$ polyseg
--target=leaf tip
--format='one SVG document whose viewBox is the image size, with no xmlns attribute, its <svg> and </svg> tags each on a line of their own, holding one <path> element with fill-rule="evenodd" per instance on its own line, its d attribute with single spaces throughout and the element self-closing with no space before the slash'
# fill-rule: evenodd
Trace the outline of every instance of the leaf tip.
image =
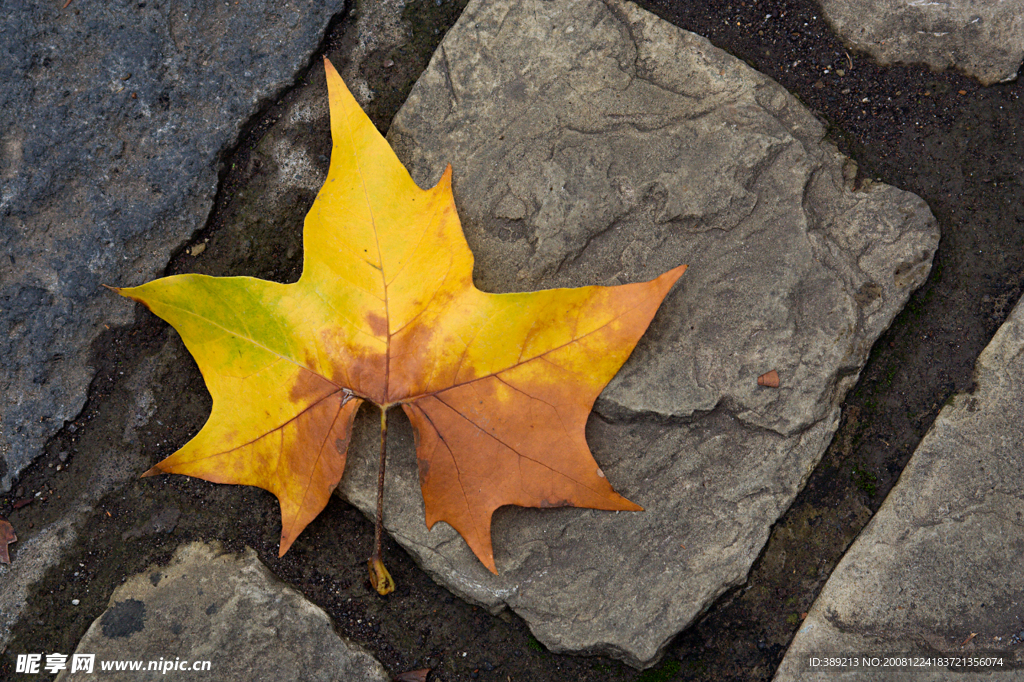
<svg viewBox="0 0 1024 682">
<path fill-rule="evenodd" d="M 140 478 L 148 477 L 166 473 L 157 465 L 151 468 L 140 475 Z"/>
<path fill-rule="evenodd" d="M 102 286 L 121 296 L 142 304 L 148 308 L 150 308 L 149 303 L 141 296 L 136 293 L 141 287 L 114 287 L 103 284 Z"/>
<path fill-rule="evenodd" d="M 326 71 L 330 74 L 339 75 L 336 69 L 333 65 L 331 61 L 324 55 L 324 66 Z"/>
<path fill-rule="evenodd" d="M 659 279 L 663 278 L 668 281 L 668 285 L 674 284 L 685 272 L 688 268 L 687 263 L 676 267 L 662 274 Z"/>
<path fill-rule="evenodd" d="M 614 506 L 609 506 L 607 510 L 635 512 L 645 511 L 644 507 L 618 494 L 613 492 L 615 498 L 613 502 Z"/>
<path fill-rule="evenodd" d="M 294 527 L 285 526 L 283 523 L 282 532 L 279 547 L 278 557 L 281 558 L 286 554 L 305 526 L 295 531 Z M 282 514 L 282 523 L 284 521 L 284 517 Z"/>
</svg>

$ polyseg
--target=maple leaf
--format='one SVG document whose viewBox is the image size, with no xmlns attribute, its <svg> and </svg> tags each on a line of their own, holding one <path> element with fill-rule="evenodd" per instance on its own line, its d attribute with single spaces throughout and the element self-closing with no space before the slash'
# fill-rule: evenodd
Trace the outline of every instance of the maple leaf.
<svg viewBox="0 0 1024 682">
<path fill-rule="evenodd" d="M 0 564 L 10 564 L 9 547 L 10 544 L 17 541 L 17 537 L 11 524 L 5 519 L 0 516 Z"/>
<path fill-rule="evenodd" d="M 585 423 L 596 398 L 630 354 L 684 265 L 648 282 L 506 294 L 481 293 L 472 282 L 473 261 L 454 206 L 450 165 L 434 188 L 422 191 L 354 100 L 330 62 L 326 62 L 333 146 L 328 176 L 304 222 L 304 269 L 297 283 L 282 284 L 246 277 L 172 276 L 117 292 L 140 302 L 176 328 L 201 369 L 213 401 L 210 418 L 195 438 L 146 473 L 179 473 L 217 482 L 259 486 L 277 495 L 282 513 L 281 556 L 325 506 L 342 476 L 354 418 L 364 400 L 382 407 L 382 487 L 387 408 L 400 404 L 414 427 L 427 527 L 443 520 L 456 529 L 483 563 L 496 574 L 491 541 L 491 516 L 502 505 L 534 507 L 576 506 L 612 510 L 642 509 L 614 491 L 595 461 L 584 438 Z"/>
</svg>

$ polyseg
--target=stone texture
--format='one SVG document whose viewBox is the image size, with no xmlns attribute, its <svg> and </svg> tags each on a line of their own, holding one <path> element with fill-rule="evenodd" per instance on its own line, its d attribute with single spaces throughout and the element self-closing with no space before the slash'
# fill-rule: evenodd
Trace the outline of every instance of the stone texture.
<svg viewBox="0 0 1024 682">
<path fill-rule="evenodd" d="M 150 388 L 157 383 L 172 383 L 169 376 L 180 373 L 182 357 L 178 350 L 179 339 L 174 338 L 175 343 L 168 343 L 155 355 L 145 359 L 109 394 L 129 407 L 122 416 L 125 424 L 108 424 L 109 436 L 104 443 L 117 443 L 116 448 L 104 448 L 103 454 L 82 476 L 89 481 L 75 496 L 64 500 L 65 508 L 54 520 L 43 527 L 31 538 L 23 537 L 15 546 L 16 555 L 10 565 L 0 565 L 0 581 L 5 586 L 0 592 L 0 650 L 8 644 L 12 627 L 27 605 L 32 586 L 63 560 L 68 549 L 81 542 L 80 532 L 82 520 L 91 512 L 96 502 L 138 476 L 151 462 L 144 455 L 138 432 L 154 414 L 154 399 Z M 176 521 L 175 509 L 161 512 L 157 518 L 141 520 L 132 533 L 133 538 L 171 529 Z"/>
<path fill-rule="evenodd" d="M 1024 3 L 1020 0 L 1002 0 L 995 2 L 972 0 L 944 0 L 940 2 L 925 0 L 820 0 L 825 16 L 845 43 L 854 49 L 867 52 L 882 64 L 899 63 L 923 63 L 936 70 L 952 67 L 976 78 L 985 85 L 1015 79 L 1024 54 Z"/>
<path fill-rule="evenodd" d="M 283 5 L 262 0 L 237 4 L 184 2 L 166 3 L 117 2 L 88 5 L 19 0 L 4 7 L 17 20 L 0 25 L 0 83 L 0 248 L 7 257 L 0 259 L 0 363 L 6 368 L 0 383 L 0 492 L 9 489 L 12 478 L 39 453 L 42 443 L 80 410 L 93 372 L 88 365 L 91 344 L 105 326 L 126 323 L 134 313 L 101 288 L 101 283 L 135 285 L 158 275 L 170 254 L 205 223 L 218 182 L 218 160 L 261 104 L 283 90 L 309 61 L 331 19 L 343 10 L 343 0 L 301 0 Z"/>
<path fill-rule="evenodd" d="M 1024 680 L 1024 482 L 1020 476 L 1024 433 L 1024 304 L 1019 304 L 975 364 L 976 391 L 958 396 L 942 410 L 878 512 L 833 572 L 792 643 L 775 680 L 843 680 L 839 674 L 815 674 L 801 667 L 805 657 L 822 652 L 902 652 L 983 656 L 988 652 L 1004 652 L 1005 669 L 988 673 L 936 671 L 930 674 L 914 673 L 913 680 Z M 887 675 L 869 676 L 862 670 L 845 676 L 848 680 L 903 679 Z"/>
<path fill-rule="evenodd" d="M 97 674 L 106 680 L 142 681 L 163 679 L 241 681 L 266 680 L 386 682 L 389 678 L 381 665 L 359 646 L 336 635 L 328 614 L 276 579 L 249 548 L 239 555 L 226 553 L 215 544 L 194 543 L 178 549 L 168 566 L 157 566 L 130 578 L 113 592 L 107 611 L 88 628 L 75 653 L 95 654 L 94 673 L 70 673 L 70 667 L 56 677 L 59 682 L 94 679 Z M 161 659 L 168 661 L 210 661 L 209 671 L 182 670 L 148 671 L 144 666 Z M 142 672 L 101 672 L 101 661 L 143 660 Z"/>
<path fill-rule="evenodd" d="M 62 559 L 62 552 L 78 540 L 78 535 L 71 518 L 65 517 L 50 523 L 33 538 L 28 540 L 21 539 L 12 546 L 12 564 L 0 565 L 0 581 L 3 581 L 4 589 L 0 591 L 0 649 L 5 649 L 10 639 L 11 629 L 26 607 L 32 585 L 44 579 L 48 571 Z"/>
<path fill-rule="evenodd" d="M 409 427 L 399 414 L 389 428 L 389 469 L 384 523 L 425 569 L 449 589 L 496 612 L 507 605 L 526 620 L 537 638 L 554 651 L 605 653 L 642 667 L 655 661 L 664 645 L 730 587 L 742 583 L 777 517 L 789 505 L 836 430 L 841 398 L 854 382 L 870 347 L 927 273 L 939 235 L 933 217 L 918 197 L 881 184 L 851 187 L 852 165 L 823 139 L 822 125 L 779 86 L 694 35 L 679 30 L 626 3 L 591 1 L 472 2 L 440 47 L 393 124 L 388 137 L 421 186 L 432 185 L 449 162 L 453 164 L 455 197 L 476 264 L 477 283 L 486 290 L 505 291 L 648 279 L 683 262 L 690 265 L 625 367 L 599 399 L 587 435 L 596 458 L 617 490 L 647 508 L 643 513 L 504 508 L 496 514 L 493 536 L 500 576 L 488 573 L 448 526 L 426 531 Z M 372 514 L 377 447 L 374 417 L 366 415 L 339 491 Z M 758 387 L 757 376 L 774 368 L 782 377 L 780 389 Z"/>
</svg>

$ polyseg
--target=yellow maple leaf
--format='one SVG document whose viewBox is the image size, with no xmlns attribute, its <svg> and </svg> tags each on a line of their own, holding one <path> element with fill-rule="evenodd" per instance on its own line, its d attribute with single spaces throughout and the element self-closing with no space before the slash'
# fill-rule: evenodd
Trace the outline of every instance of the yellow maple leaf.
<svg viewBox="0 0 1024 682">
<path fill-rule="evenodd" d="M 434 188 L 421 191 L 359 106 L 326 59 L 333 147 L 328 177 L 305 221 L 303 273 L 295 284 L 282 284 L 246 277 L 172 276 L 117 292 L 140 302 L 175 327 L 199 365 L 213 400 L 211 418 L 190 442 L 146 473 L 180 473 L 215 482 L 260 486 L 278 497 L 282 513 L 281 555 L 324 507 L 342 476 L 355 413 L 365 400 L 382 407 L 382 427 L 387 409 L 399 404 L 414 426 L 427 527 L 443 520 L 455 528 L 485 565 L 496 574 L 491 542 L 491 516 L 499 506 L 574 506 L 613 510 L 641 509 L 614 491 L 595 461 L 584 438 L 585 422 L 599 393 L 627 359 L 667 292 L 687 267 L 682 265 L 649 282 L 506 294 L 481 293 L 472 282 L 473 258 L 462 232 L 451 189 L 451 166 Z"/>
</svg>

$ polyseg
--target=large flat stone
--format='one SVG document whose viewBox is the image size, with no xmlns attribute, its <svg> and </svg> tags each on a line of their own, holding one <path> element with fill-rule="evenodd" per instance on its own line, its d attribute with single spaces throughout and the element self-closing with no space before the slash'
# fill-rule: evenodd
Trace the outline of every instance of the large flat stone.
<svg viewBox="0 0 1024 682">
<path fill-rule="evenodd" d="M 914 672 L 913 680 L 1024 680 L 1024 481 L 1021 476 L 1024 443 L 1024 306 L 1019 303 L 976 362 L 976 391 L 958 396 L 941 411 L 881 508 L 833 572 L 794 639 L 775 680 L 894 679 L 891 671 L 812 671 L 805 665 L 808 658 L 825 652 L 842 654 L 879 652 L 982 657 L 997 651 L 1005 661 L 985 674 L 969 669 L 955 672 L 941 668 L 926 673 Z"/>
<path fill-rule="evenodd" d="M 1015 79 L 1024 54 L 1024 3 L 1020 0 L 1001 0 L 997 2 L 979 2 L 975 0 L 957 0 L 897 2 L 890 0 L 820 0 L 825 16 L 843 40 L 854 49 L 865 51 L 882 63 L 923 63 L 938 71 L 952 67 L 976 78 L 985 85 Z"/>
<path fill-rule="evenodd" d="M 386 682 L 390 679 L 381 665 L 361 647 L 337 635 L 327 614 L 291 588 L 276 579 L 249 548 L 239 555 L 223 551 L 217 544 L 194 543 L 178 549 L 168 566 L 153 568 L 132 577 L 114 591 L 107 610 L 89 628 L 74 653 L 94 656 L 92 672 L 72 672 L 73 656 L 67 658 L 67 667 L 55 678 L 60 682 L 101 679 L 135 682 L 166 679 L 235 681 Z M 102 664 L 135 660 L 142 663 L 140 671 L 102 670 Z M 208 661 L 210 668 L 193 670 L 192 665 Z M 157 670 L 149 669 L 150 661 L 156 662 Z M 165 669 L 164 662 L 178 666 Z"/>
<path fill-rule="evenodd" d="M 171 253 L 206 222 L 218 181 L 217 161 L 262 104 L 282 91 L 309 61 L 330 20 L 344 8 L 343 0 L 299 0 L 284 5 L 264 0 L 238 3 L 73 3 L 64 11 L 59 2 L 19 0 L 4 7 L 16 21 L 5 21 L 0 29 L 0 161 L 0 307 L 0 395 L 0 491 L 7 491 L 13 478 L 40 453 L 43 442 L 80 411 L 93 373 L 89 363 L 91 344 L 106 325 L 125 324 L 134 313 L 99 285 L 136 285 L 159 275 Z"/>
<path fill-rule="evenodd" d="M 605 653 L 641 667 L 654 662 L 669 639 L 692 622 L 724 591 L 743 581 L 779 515 L 785 510 L 821 456 L 837 426 L 840 402 L 865 362 L 869 348 L 927 274 L 938 237 L 935 221 L 920 198 L 884 185 L 851 186 L 852 166 L 828 143 L 819 122 L 781 87 L 692 34 L 677 29 L 628 3 L 589 1 L 472 1 L 442 44 L 393 124 L 388 137 L 421 186 L 433 185 L 449 161 L 454 167 L 454 196 L 476 261 L 476 283 L 488 291 L 506 291 L 645 280 L 683 262 L 690 265 L 624 369 L 600 397 L 586 434 L 597 459 L 617 490 L 646 508 L 643 513 L 505 508 L 497 512 L 493 535 L 500 576 L 490 574 L 445 524 L 426 530 L 409 426 L 398 416 L 390 429 L 385 525 L 431 575 L 455 592 L 496 612 L 507 606 L 526 619 L 537 638 L 554 651 Z M 368 416 L 339 492 L 372 515 L 378 445 Z M 758 387 L 757 376 L 775 368 L 783 378 L 780 389 Z"/>
</svg>

